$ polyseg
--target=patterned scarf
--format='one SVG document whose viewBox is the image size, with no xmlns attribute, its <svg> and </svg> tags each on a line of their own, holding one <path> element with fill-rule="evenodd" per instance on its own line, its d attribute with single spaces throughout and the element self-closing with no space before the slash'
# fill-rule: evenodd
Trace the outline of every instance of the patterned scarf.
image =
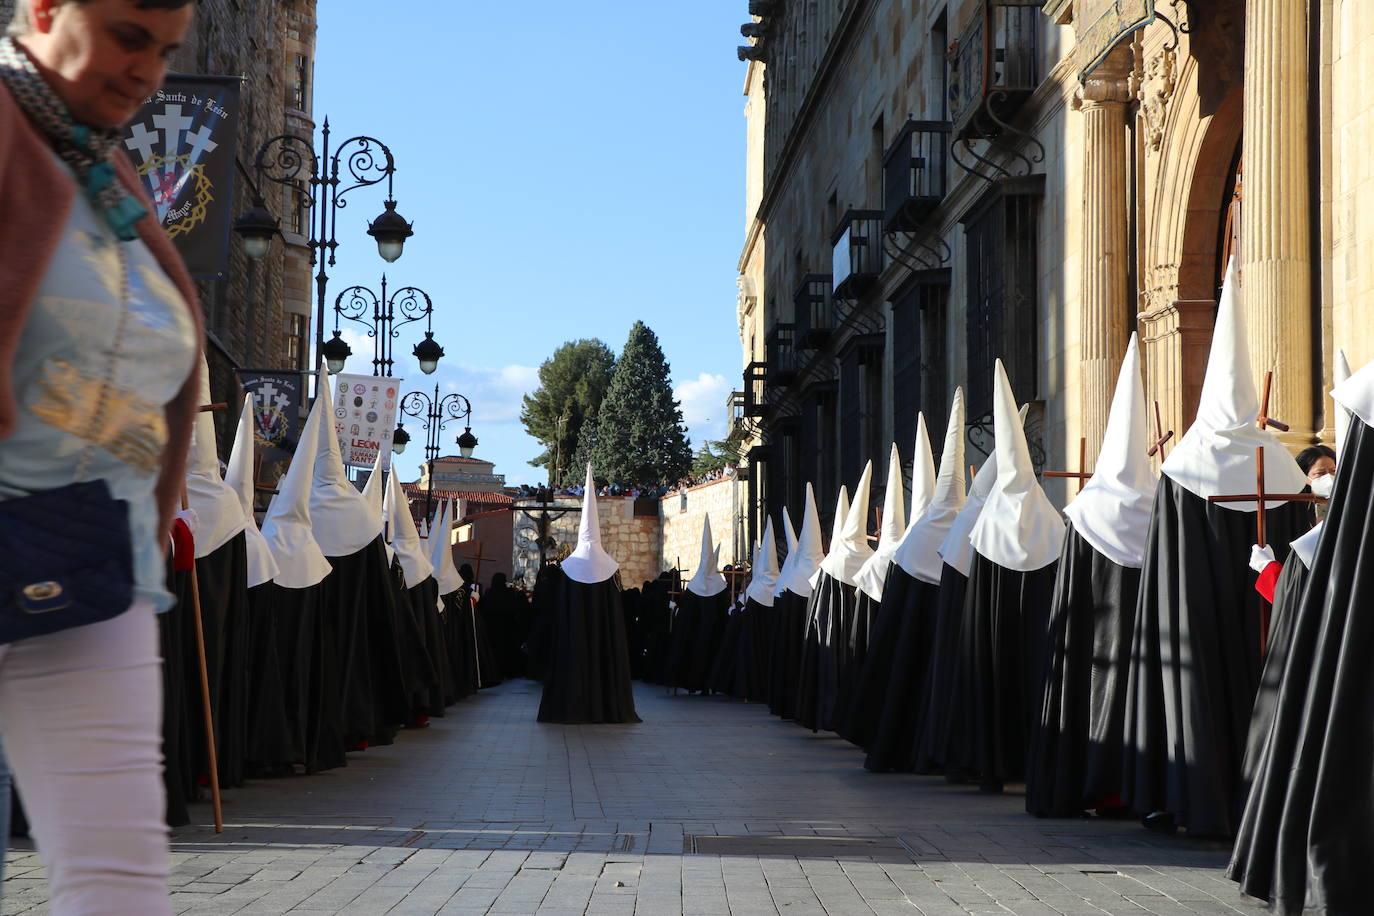
<svg viewBox="0 0 1374 916">
<path fill-rule="evenodd" d="M 131 241 L 139 237 L 133 225 L 148 213 L 137 199 L 128 193 L 117 179 L 111 155 L 122 139 L 122 131 L 97 129 L 75 123 L 65 104 L 43 77 L 25 50 L 10 36 L 0 37 L 0 79 L 29 118 L 45 136 L 57 154 L 75 173 L 77 181 L 97 211 L 101 213 L 119 240 Z"/>
</svg>

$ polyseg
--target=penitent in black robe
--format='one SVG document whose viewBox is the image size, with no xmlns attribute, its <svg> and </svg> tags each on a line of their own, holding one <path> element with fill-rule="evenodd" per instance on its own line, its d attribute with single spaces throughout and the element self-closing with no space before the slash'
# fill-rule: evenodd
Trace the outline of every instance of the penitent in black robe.
<svg viewBox="0 0 1374 916">
<path fill-rule="evenodd" d="M 843 650 L 830 726 L 839 735 L 862 747 L 861 743 L 851 736 L 849 717 L 853 707 L 853 698 L 867 658 L 870 642 L 870 636 L 881 604 L 856 586 L 852 611 L 841 619 L 838 635 Z"/>
<path fill-rule="evenodd" d="M 426 615 L 415 592 L 423 590 L 423 583 L 414 590 L 406 587 L 400 562 L 394 559 L 390 569 L 394 609 L 403 687 L 406 698 L 406 725 L 418 725 L 430 716 L 441 716 L 444 710 L 437 663 L 431 653 Z"/>
<path fill-rule="evenodd" d="M 343 734 L 342 688 L 337 651 L 339 615 L 323 605 L 324 581 L 315 585 L 299 589 L 285 588 L 273 582 L 265 583 L 254 589 L 261 615 L 272 620 L 277 629 L 277 642 L 287 720 L 292 737 L 294 759 L 310 773 L 346 765 Z"/>
<path fill-rule="evenodd" d="M 808 604 L 806 629 L 804 633 L 797 691 L 797 722 L 814 731 L 821 729 L 833 730 L 838 723 L 839 703 L 842 679 L 847 676 L 852 657 L 849 647 L 849 637 L 857 607 L 857 588 L 839 581 L 823 570 Z"/>
<path fill-rule="evenodd" d="M 889 570 L 869 644 L 869 651 L 852 700 L 848 720 L 850 740 L 867 750 L 864 767 L 877 772 L 909 769 L 923 710 L 920 706 L 921 690 L 929 664 L 935 633 L 936 586 L 917 579 L 894 563 Z"/>
<path fill-rule="evenodd" d="M 1026 778 L 1026 760 L 1032 712 L 1032 697 L 1040 697 L 1043 680 L 1048 615 L 1054 584 L 1057 562 L 1029 572 L 1014 571 L 974 553 L 965 598 L 964 623 L 960 638 L 956 687 L 969 714 L 952 719 L 947 767 L 964 776 L 978 779 L 984 791 L 1001 792 L 1004 783 Z"/>
<path fill-rule="evenodd" d="M 1283 566 L 1275 586 L 1268 639 L 1259 688 L 1252 708 L 1248 738 L 1241 774 L 1248 790 L 1257 772 L 1275 717 L 1281 681 L 1290 650 L 1298 607 L 1309 578 L 1309 569 L 1290 551 L 1289 559 Z"/>
<path fill-rule="evenodd" d="M 189 720 L 191 715 L 201 716 L 201 695 L 195 664 L 193 626 L 189 571 L 174 571 L 170 550 L 167 560 L 167 586 L 177 602 L 170 610 L 158 615 L 163 685 L 163 776 L 167 795 L 166 822 L 169 827 L 183 826 L 190 822 L 187 804 L 197 798 L 197 753 L 192 744 L 193 730 Z M 12 809 L 12 813 L 21 811 L 17 804 Z"/>
<path fill-rule="evenodd" d="M 276 620 L 276 608 L 269 589 L 266 583 L 247 589 L 250 653 L 248 677 L 246 756 L 250 775 L 283 775 L 303 757 L 297 737 L 293 733 L 287 713 L 285 673 L 279 642 L 280 628 Z"/>
<path fill-rule="evenodd" d="M 216 754 L 221 788 L 241 786 L 244 779 L 248 698 L 248 672 L 250 664 L 249 617 L 246 578 L 246 537 L 241 531 L 207 556 L 195 560 L 196 564 L 211 702 L 214 718 Z M 203 716 L 193 713 L 188 719 L 198 774 L 208 774 L 209 766 Z M 193 622 L 187 632 L 188 640 L 186 647 L 189 697 L 200 697 L 197 650 Z M 195 609 L 189 604 L 184 610 L 193 614 Z"/>
<path fill-rule="evenodd" d="M 949 742 L 951 722 L 956 715 L 969 715 L 968 697 L 956 689 L 959 655 L 958 650 L 964 627 L 964 611 L 968 580 L 967 576 L 949 564 L 942 564 L 940 581 L 935 598 L 935 630 L 930 658 L 918 698 L 919 726 L 912 754 L 911 768 L 915 773 L 930 774 L 943 772 L 949 756 Z"/>
<path fill-rule="evenodd" d="M 769 706 L 771 713 L 785 719 L 795 718 L 803 638 L 807 619 L 807 598 L 785 588 L 775 599 L 773 607 L 773 623 L 770 629 L 770 673 Z"/>
<path fill-rule="evenodd" d="M 553 589 L 551 599 L 555 620 L 551 666 L 544 684 L 538 716 L 539 722 L 571 724 L 637 723 L 629 664 L 629 656 L 619 587 L 614 577 L 598 583 L 586 584 L 573 581 L 560 569 L 557 576 L 541 581 L 539 587 Z"/>
<path fill-rule="evenodd" d="M 1368 877 L 1374 854 L 1374 698 L 1374 552 L 1374 429 L 1354 418 L 1342 452 L 1334 495 L 1303 594 L 1296 608 L 1271 729 L 1246 804 L 1228 873 L 1248 895 L 1269 899 L 1282 916 L 1301 914 L 1361 914 L 1370 911 Z"/>
<path fill-rule="evenodd" d="M 1032 698 L 1030 768 L 1034 776 L 1027 782 L 1026 811 L 1040 817 L 1076 817 L 1086 809 L 1119 807 L 1130 643 L 1140 580 L 1140 570 L 1116 564 L 1097 550 L 1068 522 L 1049 614 L 1048 667 L 1042 694 Z"/>
<path fill-rule="evenodd" d="M 413 706 L 416 711 L 428 716 L 443 716 L 453 690 L 451 668 L 449 661 L 443 620 L 438 607 L 438 582 L 430 575 L 418 584 L 405 590 L 410 611 L 422 633 L 424 644 L 433 668 L 434 680 L 413 699 Z"/>
<path fill-rule="evenodd" d="M 694 691 L 709 690 L 711 669 L 725 630 L 729 600 L 729 590 L 722 588 L 720 592 L 706 597 L 685 590 L 677 596 L 678 610 L 673 625 L 670 659 L 671 686 Z"/>
<path fill-rule="evenodd" d="M 1247 564 L 1256 533 L 1256 515 L 1210 504 L 1164 476 L 1160 480 L 1153 509 L 1132 633 L 1122 786 L 1124 803 L 1139 813 L 1168 812 L 1176 824 L 1196 836 L 1232 836 L 1244 802 L 1241 771 L 1251 712 L 1260 676 L 1261 598 L 1254 588 L 1256 575 Z M 1310 529 L 1310 511 L 1305 504 L 1290 503 L 1267 510 L 1267 534 L 1282 562 L 1290 542 Z"/>
</svg>

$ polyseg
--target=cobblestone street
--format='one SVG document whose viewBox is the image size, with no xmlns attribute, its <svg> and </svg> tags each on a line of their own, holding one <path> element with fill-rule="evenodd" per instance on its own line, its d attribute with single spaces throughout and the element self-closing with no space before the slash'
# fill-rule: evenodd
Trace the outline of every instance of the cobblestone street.
<svg viewBox="0 0 1374 916">
<path fill-rule="evenodd" d="M 1079 914 L 1225 914 L 1265 912 L 1224 879 L 1225 845 L 1153 836 L 1132 822 L 1034 820 L 1023 813 L 1020 793 L 993 797 L 931 777 L 868 774 L 856 749 L 833 736 L 815 735 L 769 715 L 766 708 L 730 700 L 668 695 L 663 689 L 636 684 L 641 726 L 572 727 L 537 725 L 538 684 L 520 680 L 468 699 L 426 731 L 402 733 L 396 745 L 350 756 L 350 767 L 310 777 L 262 782 L 226 794 L 224 835 L 203 827 L 180 828 L 173 838 L 173 902 L 178 912 L 213 914 L 347 913 L 732 914 Z M 24 845 L 9 852 L 2 913 L 45 913 L 45 889 L 36 853 Z M 193 816 L 209 821 L 209 806 L 196 806 Z"/>
</svg>

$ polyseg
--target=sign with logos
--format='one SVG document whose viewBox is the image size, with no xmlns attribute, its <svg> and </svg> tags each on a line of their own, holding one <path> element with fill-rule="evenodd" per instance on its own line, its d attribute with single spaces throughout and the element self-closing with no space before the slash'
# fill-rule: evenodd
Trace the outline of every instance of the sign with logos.
<svg viewBox="0 0 1374 916">
<path fill-rule="evenodd" d="M 401 379 L 339 373 L 333 377 L 334 421 L 343 463 L 372 468 L 380 451 L 383 455 L 382 469 L 389 467 L 392 438 L 395 429 Z"/>
<path fill-rule="evenodd" d="M 170 75 L 127 126 L 124 146 L 144 184 L 158 216 L 194 276 L 216 275 L 226 270 L 235 178 L 235 161 L 240 110 L 240 77 Z"/>
<path fill-rule="evenodd" d="M 296 371 L 257 370 L 237 369 L 242 389 L 253 396 L 253 424 L 255 443 L 264 461 L 269 462 L 289 459 L 294 454 L 299 438 L 301 422 L 300 418 L 304 375 Z"/>
<path fill-rule="evenodd" d="M 1074 52 L 1080 65 L 1080 78 L 1085 77 L 1098 67 L 1122 39 L 1155 20 L 1154 0 L 1079 0 L 1074 9 L 1077 42 Z"/>
</svg>

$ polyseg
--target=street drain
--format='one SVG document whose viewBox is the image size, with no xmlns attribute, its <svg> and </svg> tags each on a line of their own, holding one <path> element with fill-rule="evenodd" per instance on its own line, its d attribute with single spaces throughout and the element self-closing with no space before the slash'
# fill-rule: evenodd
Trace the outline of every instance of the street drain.
<svg viewBox="0 0 1374 916">
<path fill-rule="evenodd" d="M 703 835 L 685 835 L 684 840 L 684 854 L 717 855 L 751 857 L 764 856 L 793 857 L 805 859 L 879 859 L 884 861 L 907 862 L 913 860 L 910 849 L 894 837 L 872 837 L 757 835 L 731 836 Z"/>
<path fill-rule="evenodd" d="M 629 834 L 617 834 L 612 844 L 612 852 L 627 853 L 633 851 L 636 841 L 636 836 Z"/>
</svg>

